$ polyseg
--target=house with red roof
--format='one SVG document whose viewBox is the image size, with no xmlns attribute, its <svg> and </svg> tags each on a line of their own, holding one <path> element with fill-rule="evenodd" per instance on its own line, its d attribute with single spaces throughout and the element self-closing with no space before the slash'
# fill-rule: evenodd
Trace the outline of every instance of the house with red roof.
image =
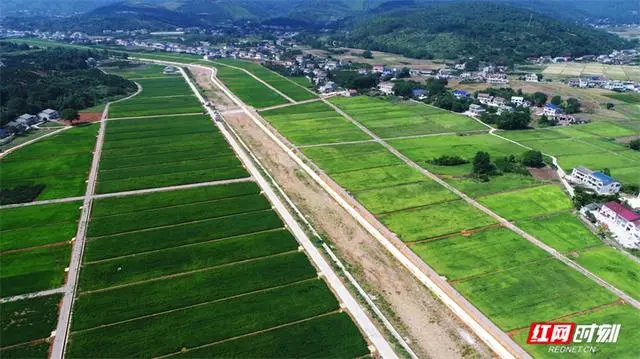
<svg viewBox="0 0 640 359">
<path fill-rule="evenodd" d="M 640 215 L 634 211 L 619 203 L 611 201 L 604 204 L 595 215 L 597 220 L 602 224 L 606 225 L 613 236 L 614 239 L 624 246 L 630 248 L 640 248 Z"/>
</svg>

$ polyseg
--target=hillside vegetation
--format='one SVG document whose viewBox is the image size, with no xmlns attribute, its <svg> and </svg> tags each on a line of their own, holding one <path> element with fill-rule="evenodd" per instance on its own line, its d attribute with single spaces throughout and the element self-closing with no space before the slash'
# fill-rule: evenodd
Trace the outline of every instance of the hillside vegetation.
<svg viewBox="0 0 640 359">
<path fill-rule="evenodd" d="M 546 16 L 509 6 L 493 4 L 464 3 L 423 8 L 412 8 L 388 12 L 356 22 L 352 32 L 349 25 L 345 25 L 344 34 L 339 36 L 348 46 L 403 54 L 410 57 L 455 59 L 470 56 L 505 63 L 521 60 L 531 56 L 553 55 L 580 56 L 578 55 L 606 53 L 614 49 L 628 47 L 632 44 L 614 35 L 585 26 L 565 23 Z"/>
<path fill-rule="evenodd" d="M 0 42 L 1 59 L 5 66 L 0 67 L 0 75 L 3 79 L 0 89 L 0 123 L 3 125 L 25 112 L 34 114 L 47 108 L 61 110 L 67 108 L 79 110 L 93 106 L 113 98 L 135 92 L 137 88 L 133 82 L 114 75 L 108 75 L 90 65 L 89 58 L 100 59 L 113 54 L 103 51 L 97 51 L 57 48 L 42 50 L 37 49 L 27 50 L 28 46 L 23 46 Z"/>
</svg>

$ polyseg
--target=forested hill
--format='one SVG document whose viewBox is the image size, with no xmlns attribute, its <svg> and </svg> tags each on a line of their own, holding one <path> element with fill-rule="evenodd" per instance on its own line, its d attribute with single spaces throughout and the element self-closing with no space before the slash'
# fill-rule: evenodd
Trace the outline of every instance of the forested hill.
<svg viewBox="0 0 640 359">
<path fill-rule="evenodd" d="M 575 56 L 607 53 L 611 50 L 632 47 L 631 43 L 616 36 L 590 27 L 561 21 L 534 12 L 505 5 L 485 3 L 459 3 L 423 8 L 406 8 L 372 16 L 361 20 L 355 18 L 354 23 L 345 22 L 343 26 L 344 33 L 337 35 L 337 39 L 345 41 L 346 46 L 397 53 L 412 57 L 454 59 L 471 56 L 481 59 L 488 59 L 502 63 L 508 63 L 522 60 L 530 56 Z"/>
<path fill-rule="evenodd" d="M 47 108 L 59 110 L 66 109 L 80 110 L 135 92 L 138 87 L 133 82 L 114 75 L 106 74 L 93 66 L 94 61 L 118 55 L 105 51 L 83 50 L 62 48 L 40 49 L 31 49 L 26 45 L 17 45 L 0 41 L 0 59 L 4 65 L 0 69 L 0 124 L 2 126 L 23 113 L 35 114 Z"/>
</svg>

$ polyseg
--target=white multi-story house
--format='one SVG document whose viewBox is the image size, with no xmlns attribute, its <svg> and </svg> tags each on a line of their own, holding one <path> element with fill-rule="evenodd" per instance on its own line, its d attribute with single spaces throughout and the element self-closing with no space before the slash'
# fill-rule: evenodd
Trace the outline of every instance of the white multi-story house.
<svg viewBox="0 0 640 359">
<path fill-rule="evenodd" d="M 533 73 L 530 73 L 526 75 L 525 80 L 527 82 L 538 82 L 538 78 L 537 74 Z"/>
<path fill-rule="evenodd" d="M 612 234 L 614 239 L 626 248 L 640 248 L 640 215 L 632 210 L 616 202 L 606 202 L 594 215 L 599 223 L 606 225 L 608 229 Z"/>
<path fill-rule="evenodd" d="M 620 183 L 616 181 L 611 177 L 601 172 L 596 172 L 584 167 L 575 167 L 572 171 L 569 180 L 575 183 L 580 184 L 592 190 L 601 195 L 611 195 L 619 192 L 621 187 Z"/>
<path fill-rule="evenodd" d="M 381 82 L 378 86 L 379 91 L 386 95 L 393 95 L 394 91 L 393 90 L 394 84 L 391 82 Z"/>
<path fill-rule="evenodd" d="M 58 111 L 51 109 L 45 109 L 38 114 L 38 118 L 42 121 L 48 121 L 55 120 L 60 118 Z"/>
<path fill-rule="evenodd" d="M 520 96 L 512 96 L 510 100 L 510 102 L 516 106 L 522 106 L 524 101 L 524 97 Z"/>
<path fill-rule="evenodd" d="M 477 96 L 478 101 L 482 104 L 487 105 L 492 102 L 493 97 L 491 96 L 487 93 L 479 93 Z"/>
<path fill-rule="evenodd" d="M 470 113 L 475 116 L 478 116 L 483 114 L 486 110 L 481 106 L 477 104 L 471 104 L 469 107 L 469 113 Z"/>
<path fill-rule="evenodd" d="M 506 74 L 496 73 L 491 74 L 487 75 L 486 82 L 492 84 L 505 84 L 509 82 L 508 78 Z"/>
</svg>

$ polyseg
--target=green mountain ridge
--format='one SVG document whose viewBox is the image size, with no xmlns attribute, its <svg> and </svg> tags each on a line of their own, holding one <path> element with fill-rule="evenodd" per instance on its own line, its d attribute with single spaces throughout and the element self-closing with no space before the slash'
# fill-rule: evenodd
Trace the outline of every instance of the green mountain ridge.
<svg viewBox="0 0 640 359">
<path fill-rule="evenodd" d="M 633 47 L 635 43 L 624 40 L 615 35 L 584 25 L 555 19 L 532 11 L 501 4 L 469 2 L 435 6 L 407 8 L 370 16 L 347 19 L 343 21 L 340 33 L 332 39 L 341 41 L 347 46 L 402 54 L 410 57 L 423 58 L 457 59 L 467 57 L 474 57 L 480 60 L 490 60 L 505 64 L 526 59 L 532 56 L 575 56 L 608 53 L 612 50 Z"/>
</svg>

